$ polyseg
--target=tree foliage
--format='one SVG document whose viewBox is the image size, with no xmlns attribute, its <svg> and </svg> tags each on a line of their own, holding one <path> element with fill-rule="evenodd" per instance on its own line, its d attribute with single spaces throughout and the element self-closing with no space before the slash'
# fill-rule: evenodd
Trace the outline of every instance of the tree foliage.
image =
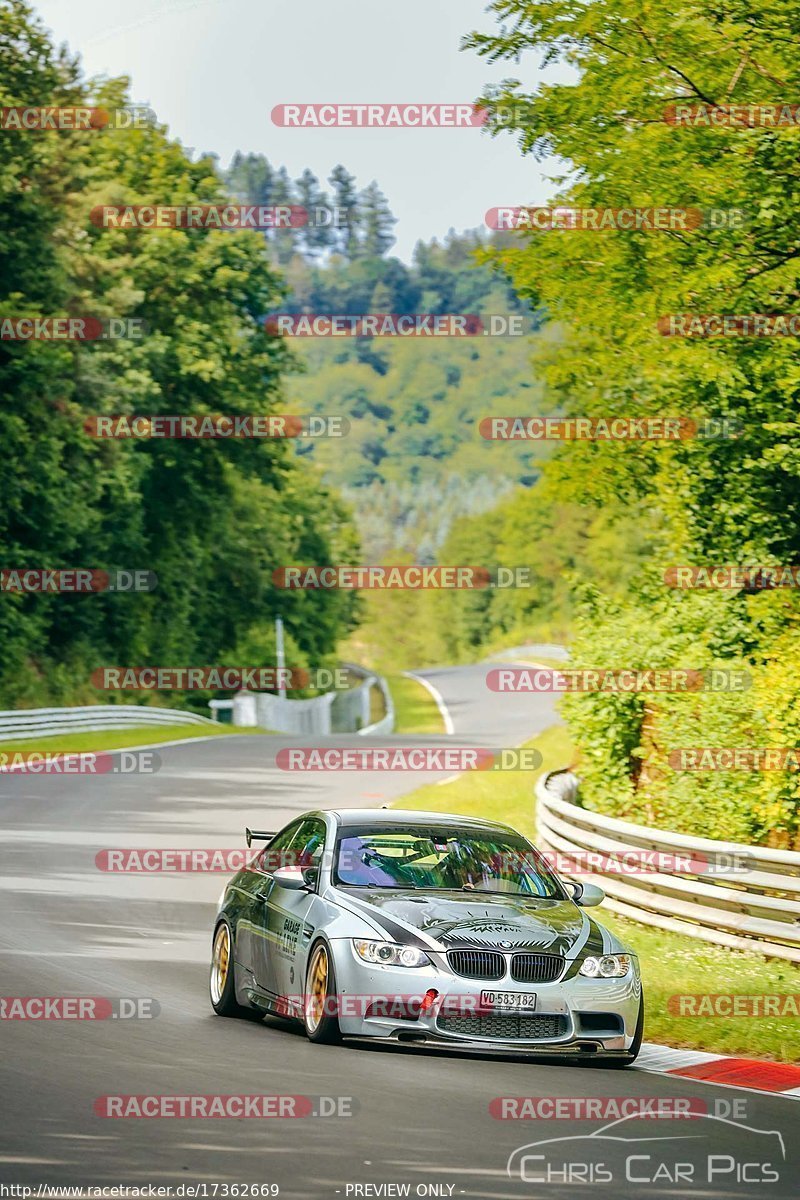
<svg viewBox="0 0 800 1200">
<path fill-rule="evenodd" d="M 282 286 L 257 233 L 97 228 L 88 217 L 95 204 L 220 202 L 229 194 L 209 157 L 193 162 L 162 126 L 122 129 L 4 133 L 0 139 L 0 316 L 83 316 L 140 318 L 149 332 L 139 340 L 0 341 L 1 544 L 4 567 L 141 568 L 156 572 L 159 587 L 151 594 L 0 595 L 0 694 L 5 705 L 100 699 L 87 682 L 93 668 L 106 664 L 267 663 L 272 657 L 270 618 L 281 611 L 293 660 L 321 662 L 353 622 L 352 597 L 335 593 L 308 595 L 276 591 L 271 572 L 284 563 L 352 558 L 356 548 L 347 512 L 315 472 L 284 443 L 250 441 L 98 441 L 84 431 L 85 418 L 98 414 L 268 413 L 285 410 L 280 381 L 290 359 L 285 345 L 265 334 L 260 316 L 280 300 Z M 95 104 L 111 109 L 129 102 L 127 80 L 83 82 L 77 62 L 55 51 L 27 4 L 17 0 L 0 3 L 0 106 Z"/>
<path fill-rule="evenodd" d="M 535 368 L 565 412 L 583 416 L 729 417 L 741 430 L 733 437 L 660 443 L 574 443 L 546 469 L 562 490 L 610 513 L 643 512 L 654 534 L 647 559 L 620 606 L 606 590 L 582 607 L 574 653 L 578 664 L 621 666 L 651 658 L 655 665 L 750 664 L 756 683 L 743 699 L 667 697 L 625 702 L 609 697 L 574 697 L 566 710 L 583 749 L 586 801 L 614 811 L 650 813 L 677 827 L 790 842 L 800 829 L 797 776 L 785 771 L 744 781 L 737 773 L 677 779 L 660 769 L 662 749 L 671 745 L 795 745 L 796 735 L 799 604 L 795 593 L 679 595 L 664 588 L 664 570 L 676 563 L 800 562 L 800 452 L 796 342 L 790 338 L 663 338 L 657 319 L 671 313 L 797 313 L 800 296 L 800 238 L 796 216 L 800 187 L 799 128 L 678 126 L 664 119 L 669 105 L 792 104 L 799 90 L 798 3 L 775 6 L 760 0 L 728 0 L 711 8 L 694 0 L 664 7 L 642 0 L 496 0 L 497 31 L 472 33 L 466 44 L 490 60 L 526 64 L 532 52 L 561 67 L 559 79 L 528 90 L 520 77 L 511 77 L 484 97 L 499 136 L 500 110 L 516 112 L 513 133 L 524 153 L 556 155 L 567 165 L 554 186 L 553 203 L 570 207 L 689 207 L 703 211 L 703 223 L 687 232 L 561 230 L 521 234 L 516 245 L 496 253 L 521 294 L 541 302 L 562 336 L 535 346 Z"/>
</svg>

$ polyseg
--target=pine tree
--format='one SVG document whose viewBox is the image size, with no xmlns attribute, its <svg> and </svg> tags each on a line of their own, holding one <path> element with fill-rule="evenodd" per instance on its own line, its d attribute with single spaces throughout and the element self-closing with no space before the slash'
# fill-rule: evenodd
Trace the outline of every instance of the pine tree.
<svg viewBox="0 0 800 1200">
<path fill-rule="evenodd" d="M 250 153 L 245 156 L 237 150 L 225 175 L 226 180 L 233 193 L 249 204 L 271 205 L 275 178 L 273 169 L 264 155 Z"/>
<path fill-rule="evenodd" d="M 335 244 L 337 251 L 350 260 L 358 256 L 358 233 L 361 223 L 361 216 L 358 193 L 355 187 L 355 178 L 340 164 L 333 169 L 328 181 L 334 189 L 334 204 L 340 211 L 340 219 L 345 223 L 338 229 Z"/>
<path fill-rule="evenodd" d="M 300 228 L 292 226 L 277 228 L 271 239 L 277 261 L 282 265 L 288 264 L 297 251 L 301 240 L 304 235 Z M 272 204 L 276 206 L 297 206 L 299 202 L 286 167 L 282 166 L 274 177 L 274 184 L 272 194 Z"/>
<path fill-rule="evenodd" d="M 335 232 L 330 215 L 331 204 L 328 195 L 319 185 L 319 180 L 307 167 L 296 182 L 298 202 L 308 213 L 308 223 L 302 230 L 302 240 L 304 252 L 313 259 L 323 254 L 335 244 Z M 320 222 L 326 219 L 326 214 L 331 223 L 325 224 Z"/>
<path fill-rule="evenodd" d="M 359 254 L 369 258 L 379 258 L 384 256 L 396 240 L 391 229 L 397 222 L 390 210 L 386 198 L 378 186 L 377 182 L 373 180 L 360 196 L 363 231 Z"/>
</svg>

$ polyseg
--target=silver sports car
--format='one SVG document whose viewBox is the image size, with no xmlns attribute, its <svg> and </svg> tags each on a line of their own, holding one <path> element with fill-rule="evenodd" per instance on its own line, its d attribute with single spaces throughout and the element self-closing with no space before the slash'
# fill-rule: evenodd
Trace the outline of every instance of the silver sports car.
<svg viewBox="0 0 800 1200">
<path fill-rule="evenodd" d="M 222 895 L 214 925 L 210 986 L 212 1006 L 220 1016 L 281 1016 L 300 1020 L 312 1042 L 365 1038 L 466 1049 L 557 1054 L 624 1065 L 635 1060 L 642 1042 L 644 1006 L 637 956 L 583 910 L 605 898 L 597 886 L 559 878 L 532 845 L 508 826 L 444 813 L 368 810 L 306 812 L 276 834 L 247 831 L 247 838 L 268 841 L 251 865 L 231 878 Z"/>
</svg>

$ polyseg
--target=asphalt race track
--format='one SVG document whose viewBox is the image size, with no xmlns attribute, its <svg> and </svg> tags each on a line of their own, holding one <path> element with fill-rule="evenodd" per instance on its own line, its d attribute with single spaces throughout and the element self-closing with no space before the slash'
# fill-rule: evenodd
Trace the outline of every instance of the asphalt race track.
<svg viewBox="0 0 800 1200">
<path fill-rule="evenodd" d="M 313 1046 L 295 1028 L 271 1018 L 263 1023 L 220 1019 L 210 1009 L 207 984 L 211 922 L 225 875 L 196 873 L 137 876 L 101 872 L 94 861 L 99 850 L 115 847 L 240 847 L 245 824 L 274 828 L 306 808 L 377 805 L 394 800 L 433 776 L 341 773 L 289 774 L 275 767 L 276 750 L 301 739 L 234 737 L 159 749 L 162 767 L 156 775 L 6 776 L 1 779 L 3 916 L 0 932 L 0 993 L 4 996 L 99 996 L 155 999 L 157 1017 L 91 1021 L 0 1020 L 3 1118 L 0 1127 L 0 1182 L 30 1185 L 206 1185 L 209 1198 L 216 1184 L 278 1184 L 281 1198 L 354 1196 L 577 1197 L 796 1197 L 800 1192 L 797 1101 L 661 1076 L 637 1069 L 623 1071 L 392 1048 Z M 485 666 L 430 671 L 452 715 L 456 738 L 394 737 L 378 743 L 513 746 L 555 721 L 551 697 L 494 695 L 484 688 Z M 269 1094 L 339 1097 L 337 1115 L 288 1119 L 114 1119 L 95 1115 L 98 1096 L 155 1094 Z M 493 1097 L 693 1097 L 712 1113 L 691 1121 L 630 1121 L 598 1142 L 598 1121 L 497 1120 L 488 1111 Z M 507 1173 L 508 1156 L 525 1144 L 567 1137 L 578 1141 L 529 1150 L 520 1174 L 519 1155 Z M 734 1122 L 723 1119 L 734 1102 L 746 1106 Z M 364 744 L 364 739 L 339 738 L 336 744 Z"/>
</svg>

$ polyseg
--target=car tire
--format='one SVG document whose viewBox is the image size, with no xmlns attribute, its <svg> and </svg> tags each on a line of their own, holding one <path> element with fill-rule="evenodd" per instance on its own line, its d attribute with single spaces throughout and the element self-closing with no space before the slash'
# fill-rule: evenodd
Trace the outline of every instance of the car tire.
<svg viewBox="0 0 800 1200">
<path fill-rule="evenodd" d="M 227 920 L 222 919 L 216 926 L 212 942 L 212 957 L 209 981 L 209 990 L 212 1007 L 217 1014 L 224 1017 L 244 1017 L 250 1019 L 260 1019 L 261 1015 L 256 1010 L 241 1005 L 236 1001 L 234 971 L 233 947 L 231 928 Z"/>
<path fill-rule="evenodd" d="M 334 966 L 330 949 L 324 941 L 317 941 L 312 948 L 308 960 L 303 1001 L 303 1024 L 307 1037 L 311 1042 L 325 1044 L 337 1044 L 342 1040 L 335 1003 L 337 992 Z M 330 1011 L 333 1000 L 334 1011 Z"/>
</svg>

